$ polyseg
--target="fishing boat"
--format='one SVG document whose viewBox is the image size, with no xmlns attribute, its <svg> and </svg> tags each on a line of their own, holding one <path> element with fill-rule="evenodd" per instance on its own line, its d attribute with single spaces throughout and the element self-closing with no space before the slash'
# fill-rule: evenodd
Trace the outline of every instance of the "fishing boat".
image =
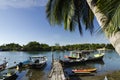
<svg viewBox="0 0 120 80">
<path fill-rule="evenodd" d="M 0 71 L 0 79 L 5 80 L 16 80 L 17 76 L 18 77 L 16 73 L 18 71 L 15 69 L 5 69 L 7 70 L 3 70 L 1 73 Z"/>
<path fill-rule="evenodd" d="M 89 58 L 85 61 L 98 61 L 103 59 L 104 55 L 104 53 L 97 53 L 99 54 L 95 54 L 91 57 L 87 57 Z"/>
<path fill-rule="evenodd" d="M 22 62 L 21 62 L 18 64 L 17 65 L 18 68 L 29 68 L 29 63 L 30 65 L 31 61 L 29 58 L 28 60 L 26 60 Z"/>
<path fill-rule="evenodd" d="M 104 53 L 92 54 L 91 55 L 89 51 L 85 52 L 84 50 L 84 52 L 80 51 L 73 51 L 69 53 L 71 54 L 68 56 L 66 56 L 64 57 L 68 59 L 66 60 L 60 60 L 62 64 L 63 63 L 67 64 L 76 63 L 81 63 L 93 61 L 101 61 L 103 59 L 104 55 Z"/>
<path fill-rule="evenodd" d="M 5 63 L 0 64 L 0 71 L 5 69 L 8 62 L 3 62 Z"/>
<path fill-rule="evenodd" d="M 30 67 L 31 68 L 41 68 L 45 66 L 47 61 L 47 57 L 45 56 L 34 56 L 30 57 L 30 59 L 31 61 L 29 65 Z"/>
<path fill-rule="evenodd" d="M 14 67 L 17 67 L 19 69 L 23 68 L 21 69 L 26 68 L 41 68 L 45 66 L 47 61 L 47 57 L 45 56 L 30 56 L 32 57 L 28 57 L 30 58 L 26 60 L 22 62 L 21 62 Z"/>
<path fill-rule="evenodd" d="M 77 73 L 81 72 L 79 73 L 84 72 L 94 72 L 98 69 L 94 68 L 89 68 L 91 69 L 76 69 L 72 70 L 73 72 Z"/>
<path fill-rule="evenodd" d="M 84 50 L 80 51 L 71 51 L 69 56 L 64 57 L 67 58 L 71 60 L 81 59 L 84 58 L 88 55 L 89 55 L 91 51 L 87 50 L 86 51 Z"/>
</svg>

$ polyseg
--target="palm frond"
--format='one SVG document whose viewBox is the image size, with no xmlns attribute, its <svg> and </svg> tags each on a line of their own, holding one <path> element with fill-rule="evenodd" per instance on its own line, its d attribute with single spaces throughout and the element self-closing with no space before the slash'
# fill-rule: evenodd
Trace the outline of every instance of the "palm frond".
<svg viewBox="0 0 120 80">
<path fill-rule="evenodd" d="M 118 21 L 120 21 L 120 0 L 98 0 L 97 3 L 96 3 L 102 13 L 106 15 L 108 18 L 108 20 L 103 28 L 103 30 L 107 30 L 108 32 L 108 34 L 112 35 L 113 34 L 119 30 L 120 24 Z"/>
<path fill-rule="evenodd" d="M 64 26 L 66 30 L 74 31 L 74 27 L 76 27 L 73 25 L 74 23 L 73 24 L 74 20 L 73 20 L 73 17 L 74 17 L 74 3 L 73 3 L 73 0 L 66 0 L 65 2 L 67 3 L 64 4 L 65 7 L 67 7 L 63 9 L 63 16 L 66 16 L 64 17 L 64 24 L 67 24 Z M 69 4 L 68 3 L 69 3 Z M 67 9 L 66 9 L 67 8 Z"/>
<path fill-rule="evenodd" d="M 47 17 L 50 23 L 51 24 L 55 24 L 53 25 L 59 24 L 60 25 L 64 22 L 65 31 L 66 30 L 71 30 L 69 31 L 75 30 L 71 28 L 75 26 L 72 26 L 70 25 L 74 23 L 71 23 L 75 21 L 72 21 L 74 14 L 74 7 L 73 0 L 49 0 L 48 5 L 47 3 L 46 9 Z"/>
<path fill-rule="evenodd" d="M 94 14 L 93 13 L 90 9 L 87 3 L 88 2 L 83 1 L 82 4 L 83 2 L 83 9 L 81 15 L 82 13 L 82 20 L 85 25 L 86 29 L 87 31 L 87 29 L 90 30 L 91 34 L 92 34 L 94 27 L 93 22 L 94 18 Z"/>
<path fill-rule="evenodd" d="M 118 28 L 120 28 L 120 5 L 119 5 L 115 12 L 114 16 L 112 18 L 111 22 L 113 25 L 114 26 Z"/>
<path fill-rule="evenodd" d="M 48 0 L 48 2 L 46 6 L 46 11 L 48 20 L 51 25 L 52 21 L 52 6 L 53 0 Z"/>
<path fill-rule="evenodd" d="M 110 23 L 109 23 L 107 28 L 104 29 L 108 32 L 107 35 L 108 33 L 108 37 L 114 34 L 119 31 L 120 31 L 120 22 L 117 20 L 120 20 L 120 5 L 119 5 L 114 14 L 114 15 L 111 20 Z"/>
<path fill-rule="evenodd" d="M 63 7 L 64 6 L 60 6 L 64 4 L 65 3 L 61 0 L 55 0 L 54 7 L 53 5 L 54 9 L 53 7 L 53 12 L 55 24 L 61 24 L 63 19 L 63 15 L 61 14 Z"/>
<path fill-rule="evenodd" d="M 81 23 L 80 22 L 80 18 L 78 14 L 78 28 L 81 35 L 83 34 L 82 29 Z"/>
<path fill-rule="evenodd" d="M 76 0 L 78 1 L 74 0 L 49 0 L 48 5 L 47 3 L 46 9 L 47 17 L 50 23 L 51 24 L 55 24 L 53 25 L 59 24 L 60 26 L 63 22 L 64 24 L 64 29 L 67 30 L 74 31 L 77 24 L 78 26 L 78 27 L 80 34 L 82 34 L 82 30 L 83 26 L 82 28 L 81 24 L 85 24 L 85 26 L 86 30 L 90 30 L 91 34 L 93 32 L 94 24 L 93 26 L 93 21 L 94 17 L 93 14 L 85 0 Z"/>
<path fill-rule="evenodd" d="M 75 10 L 74 20 L 78 26 L 79 31 L 81 35 L 83 34 L 82 30 L 81 21 L 80 21 L 82 10 L 83 6 L 81 2 L 82 1 L 77 1 L 77 2 L 74 0 Z"/>
</svg>

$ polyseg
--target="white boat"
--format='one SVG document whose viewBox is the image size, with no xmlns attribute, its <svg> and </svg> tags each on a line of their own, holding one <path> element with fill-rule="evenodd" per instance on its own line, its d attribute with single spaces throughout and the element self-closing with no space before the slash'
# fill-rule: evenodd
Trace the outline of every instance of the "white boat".
<svg viewBox="0 0 120 80">
<path fill-rule="evenodd" d="M 31 61 L 29 65 L 31 69 L 32 68 L 41 68 L 45 66 L 47 61 L 47 57 L 45 56 L 32 56 L 31 58 L 30 56 L 30 61 Z"/>
</svg>

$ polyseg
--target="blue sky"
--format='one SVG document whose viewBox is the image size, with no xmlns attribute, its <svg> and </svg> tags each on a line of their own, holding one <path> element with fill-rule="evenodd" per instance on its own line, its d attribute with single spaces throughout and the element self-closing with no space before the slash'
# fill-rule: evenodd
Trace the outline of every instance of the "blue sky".
<svg viewBox="0 0 120 80">
<path fill-rule="evenodd" d="M 89 32 L 88 31 L 84 31 L 84 35 L 82 36 L 80 36 L 79 32 L 76 28 L 76 31 L 74 32 L 65 31 L 63 26 L 50 26 L 46 17 L 45 11 L 45 7 L 47 0 L 0 0 L 0 45 L 4 44 L 13 43 L 17 43 L 21 45 L 26 44 L 31 41 L 36 41 L 41 43 L 45 43 L 50 45 L 54 45 L 55 43 L 59 43 L 60 45 L 73 44 L 90 43 L 109 43 L 109 41 L 105 38 L 104 34 L 98 34 L 98 33 L 91 36 Z M 99 26 L 95 20 L 95 31 Z"/>
</svg>

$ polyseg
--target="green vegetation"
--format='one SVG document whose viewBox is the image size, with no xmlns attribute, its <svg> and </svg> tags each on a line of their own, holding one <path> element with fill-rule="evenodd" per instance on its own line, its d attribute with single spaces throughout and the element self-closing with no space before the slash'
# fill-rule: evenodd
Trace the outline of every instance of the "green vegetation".
<svg viewBox="0 0 120 80">
<path fill-rule="evenodd" d="M 22 48 L 22 46 L 18 44 L 12 43 L 8 44 L 2 45 L 0 47 L 0 50 L 5 51 L 20 51 Z"/>
<path fill-rule="evenodd" d="M 30 42 L 26 45 L 24 45 L 22 50 L 25 51 L 50 51 L 51 50 L 49 46 L 50 45 L 44 44 L 40 44 L 39 42 L 33 41 L 35 42 Z"/>
<path fill-rule="evenodd" d="M 52 51 L 50 50 L 54 51 L 59 50 L 61 51 L 66 50 L 70 51 L 68 50 L 95 50 L 99 48 L 104 48 L 105 47 L 107 49 L 114 49 L 112 45 L 110 44 L 75 44 L 69 45 L 61 46 L 57 43 L 56 42 L 55 46 L 50 46 L 47 44 L 41 44 L 43 43 L 40 44 L 39 42 L 33 41 L 31 42 L 30 42 L 27 44 L 22 46 L 18 44 L 13 43 L 2 45 L 0 46 L 0 50 L 3 51 Z"/>
</svg>

